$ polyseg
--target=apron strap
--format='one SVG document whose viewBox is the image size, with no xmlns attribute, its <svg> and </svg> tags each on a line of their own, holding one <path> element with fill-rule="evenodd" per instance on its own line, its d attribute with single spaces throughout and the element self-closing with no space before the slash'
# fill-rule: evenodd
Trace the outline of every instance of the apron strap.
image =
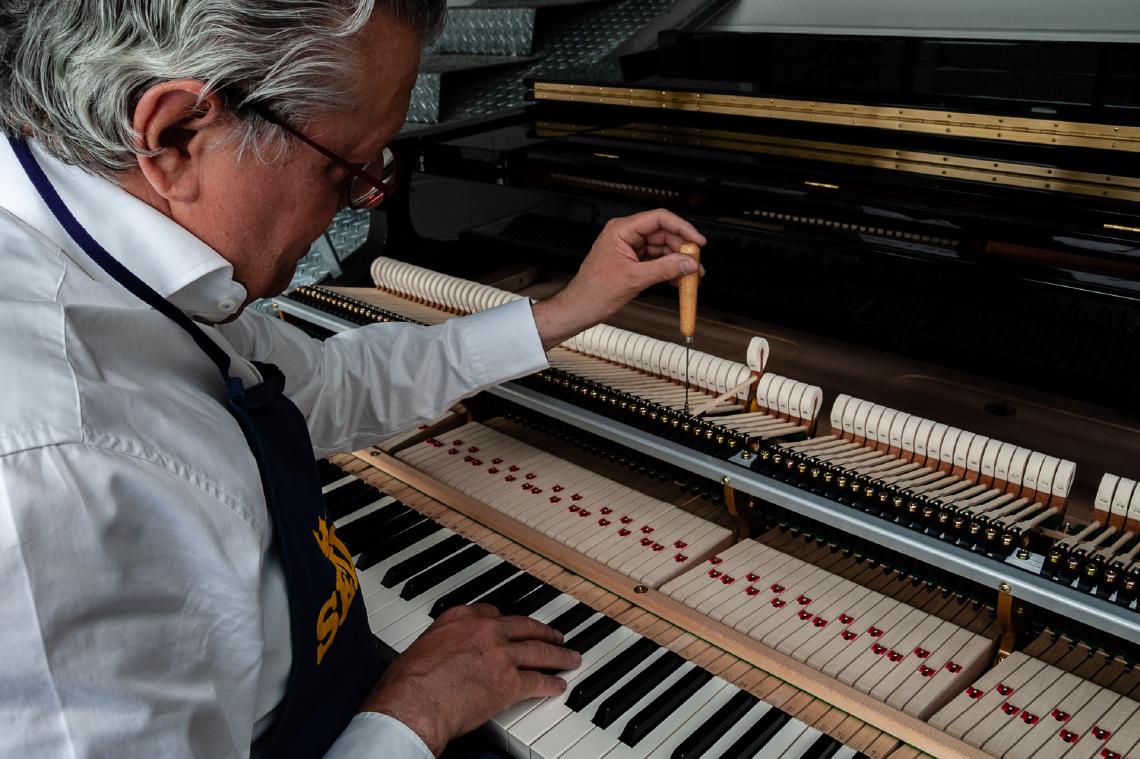
<svg viewBox="0 0 1140 759">
<path fill-rule="evenodd" d="M 227 391 L 231 392 L 237 388 L 230 388 L 229 370 L 231 361 L 229 355 L 183 312 L 174 306 L 110 255 L 85 229 L 69 210 L 34 157 L 25 141 L 9 137 L 9 143 L 29 179 L 62 227 L 96 264 L 138 298 L 169 318 L 186 331 L 203 352 L 215 363 L 227 385 Z"/>
</svg>

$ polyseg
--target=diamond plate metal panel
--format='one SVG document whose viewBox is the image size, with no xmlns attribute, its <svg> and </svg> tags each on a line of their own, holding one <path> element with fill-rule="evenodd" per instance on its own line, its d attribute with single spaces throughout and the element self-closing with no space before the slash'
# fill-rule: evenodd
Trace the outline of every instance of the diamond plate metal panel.
<svg viewBox="0 0 1140 759">
<path fill-rule="evenodd" d="M 490 55 L 525 56 L 531 54 L 536 11 L 532 8 L 492 8 L 470 7 L 451 10 L 448 14 L 446 25 L 433 48 L 434 52 Z"/>
<path fill-rule="evenodd" d="M 438 122 L 440 107 L 440 95 L 442 74 L 425 72 L 421 71 L 418 76 L 412 92 L 406 121 L 414 123 L 433 124 Z"/>
<path fill-rule="evenodd" d="M 639 30 L 683 0 L 624 0 L 589 3 L 570 0 L 481 0 L 491 7 L 525 5 L 543 9 L 537 16 L 534 37 L 534 52 L 540 59 L 524 65 L 480 72 L 465 76 L 458 86 L 441 87 L 438 80 L 432 83 L 430 107 L 417 108 L 413 98 L 414 119 L 410 111 L 408 122 L 433 123 L 474 118 L 522 106 L 526 103 L 527 89 L 524 83 L 526 79 L 569 70 L 580 70 L 592 68 Z"/>
<path fill-rule="evenodd" d="M 350 209 L 346 208 L 337 213 L 326 233 L 337 262 L 342 262 L 348 256 L 362 246 L 367 239 L 371 223 L 371 215 L 369 211 Z"/>
<path fill-rule="evenodd" d="M 288 289 L 314 284 L 341 273 L 340 262 L 363 245 L 368 236 L 371 223 L 371 212 L 345 208 L 337 213 L 326 232 L 312 245 L 308 253 L 299 261 Z M 261 299 L 252 304 L 253 309 L 272 315 L 276 314 L 270 299 Z"/>
</svg>

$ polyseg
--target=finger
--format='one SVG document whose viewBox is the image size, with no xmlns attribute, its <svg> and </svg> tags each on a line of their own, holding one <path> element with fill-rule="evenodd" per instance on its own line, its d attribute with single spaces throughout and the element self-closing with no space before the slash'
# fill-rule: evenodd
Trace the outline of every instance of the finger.
<svg viewBox="0 0 1140 759">
<path fill-rule="evenodd" d="M 487 618 L 501 617 L 501 613 L 499 609 L 491 604 L 482 603 L 478 603 L 461 607 L 467 609 L 476 616 Z"/>
<path fill-rule="evenodd" d="M 661 230 L 647 236 L 646 241 L 648 248 L 663 248 L 669 251 L 675 252 L 679 250 L 682 245 L 689 241 L 675 233 L 665 230 Z"/>
<path fill-rule="evenodd" d="M 664 209 L 655 209 L 630 216 L 619 221 L 616 226 L 619 238 L 633 246 L 657 232 L 664 230 L 679 236 L 686 241 L 694 242 L 703 246 L 708 241 L 691 224 L 675 214 Z"/>
<path fill-rule="evenodd" d="M 564 638 L 563 634 L 550 626 L 528 617 L 522 616 L 510 616 L 502 618 L 501 623 L 508 639 L 512 641 L 537 640 L 555 644 L 561 644 Z"/>
<path fill-rule="evenodd" d="M 581 655 L 576 651 L 557 645 L 538 640 L 527 640 L 511 644 L 509 651 L 513 661 L 521 669 L 529 669 L 561 672 L 577 668 L 581 662 Z"/>
<path fill-rule="evenodd" d="M 639 287 L 643 289 L 659 283 L 673 280 L 686 275 L 699 271 L 699 264 L 689 256 L 677 253 L 672 253 L 661 257 L 648 260 L 639 265 L 636 270 L 640 280 Z"/>
<path fill-rule="evenodd" d="M 522 692 L 518 700 L 535 697 L 549 697 L 561 694 L 566 688 L 566 681 L 562 678 L 530 670 L 521 670 L 520 675 Z"/>
</svg>

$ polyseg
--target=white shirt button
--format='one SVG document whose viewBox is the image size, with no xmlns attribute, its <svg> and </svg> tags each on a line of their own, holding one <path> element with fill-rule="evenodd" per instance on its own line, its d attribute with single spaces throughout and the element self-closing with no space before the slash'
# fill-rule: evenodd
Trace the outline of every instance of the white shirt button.
<svg viewBox="0 0 1140 759">
<path fill-rule="evenodd" d="M 226 298 L 218 301 L 217 305 L 220 310 L 225 313 L 232 313 L 237 307 L 237 303 L 234 299 Z"/>
</svg>

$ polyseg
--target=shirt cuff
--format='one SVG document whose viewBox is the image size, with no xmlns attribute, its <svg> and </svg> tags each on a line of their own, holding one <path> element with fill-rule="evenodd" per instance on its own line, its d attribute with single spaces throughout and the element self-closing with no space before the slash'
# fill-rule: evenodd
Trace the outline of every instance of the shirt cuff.
<svg viewBox="0 0 1140 759">
<path fill-rule="evenodd" d="M 325 759 L 436 759 L 418 735 L 403 723 L 388 715 L 375 712 L 361 712 L 356 715 L 325 755 Z"/>
<path fill-rule="evenodd" d="M 462 342 L 472 375 L 480 386 L 494 385 L 545 369 L 549 366 L 536 326 L 531 305 L 528 299 L 521 298 L 507 304 L 466 316 L 456 322 L 461 328 Z"/>
</svg>

